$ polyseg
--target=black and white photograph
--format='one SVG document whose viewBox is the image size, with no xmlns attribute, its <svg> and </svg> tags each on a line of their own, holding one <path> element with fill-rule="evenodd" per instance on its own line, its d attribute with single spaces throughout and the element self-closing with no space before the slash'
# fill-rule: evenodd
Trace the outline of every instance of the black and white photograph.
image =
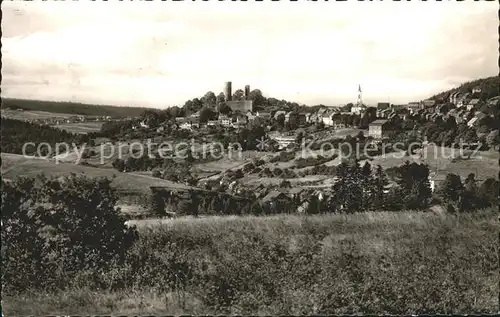
<svg viewBox="0 0 500 317">
<path fill-rule="evenodd" d="M 500 314 L 500 255 L 499 178 L 500 150 L 499 1 L 216 1 L 11 1 L 1 2 L 1 259 L 2 315 L 120 315 L 239 315 L 237 316 Z"/>
</svg>

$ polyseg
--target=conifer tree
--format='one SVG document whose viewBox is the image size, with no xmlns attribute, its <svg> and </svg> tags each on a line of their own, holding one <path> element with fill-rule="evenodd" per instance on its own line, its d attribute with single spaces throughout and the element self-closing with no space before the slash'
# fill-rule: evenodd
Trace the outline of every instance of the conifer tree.
<svg viewBox="0 0 500 317">
<path fill-rule="evenodd" d="M 386 187 L 389 183 L 386 175 L 384 171 L 380 165 L 377 165 L 374 178 L 374 185 L 373 206 L 375 210 L 386 209 L 386 196 L 384 192 Z"/>
</svg>

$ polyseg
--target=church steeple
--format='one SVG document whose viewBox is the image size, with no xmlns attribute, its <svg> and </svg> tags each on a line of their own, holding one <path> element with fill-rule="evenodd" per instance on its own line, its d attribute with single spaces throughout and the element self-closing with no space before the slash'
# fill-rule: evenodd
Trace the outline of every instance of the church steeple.
<svg viewBox="0 0 500 317">
<path fill-rule="evenodd" d="M 358 92 L 357 105 L 361 105 L 363 104 L 362 101 L 362 91 L 360 83 L 358 86 Z"/>
</svg>

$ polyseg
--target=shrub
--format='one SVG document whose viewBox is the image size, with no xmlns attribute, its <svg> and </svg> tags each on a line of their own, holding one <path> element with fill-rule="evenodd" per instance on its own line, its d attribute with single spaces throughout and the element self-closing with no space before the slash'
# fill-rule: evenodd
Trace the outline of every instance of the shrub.
<svg viewBox="0 0 500 317">
<path fill-rule="evenodd" d="M 295 158 L 295 152 L 290 152 L 284 151 L 282 152 L 281 152 L 277 155 L 271 158 L 270 161 L 271 163 L 280 162 L 287 162 Z"/>
<path fill-rule="evenodd" d="M 153 177 L 158 178 L 162 178 L 162 174 L 160 170 L 156 169 L 154 171 L 153 169 L 152 176 Z"/>
<path fill-rule="evenodd" d="M 112 166 L 119 171 L 122 172 L 125 170 L 125 163 L 123 159 L 118 159 L 118 158 L 113 161 Z"/>
<path fill-rule="evenodd" d="M 331 160 L 335 159 L 338 155 L 334 154 L 328 157 L 323 157 L 319 155 L 315 158 L 313 157 L 303 158 L 299 158 L 295 160 L 295 164 L 298 168 L 302 168 L 310 166 L 314 166 L 322 164 Z"/>
<path fill-rule="evenodd" d="M 100 270 L 105 269 L 111 261 L 122 262 L 128 249 L 136 239 L 136 230 L 125 226 L 124 220 L 116 207 L 117 197 L 110 186 L 111 181 L 107 179 L 92 180 L 85 177 L 73 175 L 69 177 L 57 179 L 48 179 L 42 176 L 36 179 L 20 179 L 12 184 L 2 183 L 2 280 L 5 291 L 25 290 L 32 287 L 50 288 L 67 285 L 82 270 L 91 270 L 95 279 L 88 282 L 99 283 L 98 276 Z"/>
</svg>

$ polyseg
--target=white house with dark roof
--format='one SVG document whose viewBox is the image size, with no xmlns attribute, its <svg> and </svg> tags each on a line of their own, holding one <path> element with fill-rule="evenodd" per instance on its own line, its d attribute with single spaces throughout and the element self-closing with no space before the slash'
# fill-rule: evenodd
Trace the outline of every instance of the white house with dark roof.
<svg viewBox="0 0 500 317">
<path fill-rule="evenodd" d="M 333 117 L 332 119 L 334 113 L 330 111 L 329 111 L 322 113 L 322 122 L 323 122 L 325 126 L 332 126 L 334 125 L 333 121 Z"/>
<path fill-rule="evenodd" d="M 471 119 L 467 122 L 467 126 L 472 127 L 476 125 L 479 119 L 478 117 L 475 117 Z"/>
<path fill-rule="evenodd" d="M 226 115 L 219 115 L 218 120 L 222 126 L 228 127 L 231 126 L 232 122 L 232 118 Z"/>
</svg>

